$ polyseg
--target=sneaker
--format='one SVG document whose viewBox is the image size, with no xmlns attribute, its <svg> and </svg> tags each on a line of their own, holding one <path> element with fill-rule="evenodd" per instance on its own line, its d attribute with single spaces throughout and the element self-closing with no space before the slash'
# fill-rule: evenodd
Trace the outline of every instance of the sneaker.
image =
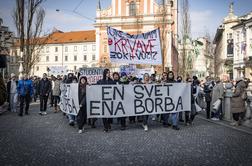
<svg viewBox="0 0 252 166">
<path fill-rule="evenodd" d="M 42 115 L 47 115 L 47 112 L 42 112 Z"/>
<path fill-rule="evenodd" d="M 74 121 L 73 121 L 69 122 L 70 127 L 71 126 L 74 126 L 75 125 Z"/>
<path fill-rule="evenodd" d="M 234 121 L 235 122 L 230 123 L 230 125 L 234 126 L 238 126 L 239 125 L 238 122 Z"/>
<path fill-rule="evenodd" d="M 40 110 L 39 114 L 42 115 L 42 112 Z"/>
<path fill-rule="evenodd" d="M 154 117 L 152 117 L 152 121 L 155 121 L 157 119 Z"/>
<path fill-rule="evenodd" d="M 104 133 L 105 131 L 107 134 L 108 130 L 109 129 L 104 129 Z"/>
<path fill-rule="evenodd" d="M 80 129 L 78 132 L 79 134 L 83 133 L 83 130 Z"/>
<path fill-rule="evenodd" d="M 144 131 L 148 131 L 148 126 L 146 125 L 142 125 L 144 129 Z"/>
<path fill-rule="evenodd" d="M 181 129 L 177 126 L 173 126 L 172 129 L 176 130 L 180 130 Z"/>
<path fill-rule="evenodd" d="M 212 118 L 210 119 L 214 121 L 219 121 L 219 118 L 214 117 Z"/>
<path fill-rule="evenodd" d="M 179 119 L 179 122 L 184 122 L 184 120 L 183 119 Z"/>
</svg>

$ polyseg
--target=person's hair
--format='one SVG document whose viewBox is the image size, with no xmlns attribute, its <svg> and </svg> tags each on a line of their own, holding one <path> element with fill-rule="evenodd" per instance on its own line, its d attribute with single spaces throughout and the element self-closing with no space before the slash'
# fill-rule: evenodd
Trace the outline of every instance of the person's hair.
<svg viewBox="0 0 252 166">
<path fill-rule="evenodd" d="M 120 76 L 118 72 L 114 72 L 113 75 L 113 79 L 116 74 L 120 79 Z"/>
<path fill-rule="evenodd" d="M 169 76 L 169 74 L 172 74 L 173 76 L 172 80 L 173 79 L 174 81 L 174 76 L 175 78 L 173 71 L 169 71 L 167 74 L 168 79 L 170 79 Z"/>
<path fill-rule="evenodd" d="M 80 78 L 80 82 L 81 84 L 81 80 L 83 79 L 87 82 L 85 83 L 89 83 L 87 81 L 87 77 L 85 76 L 81 76 Z"/>
<path fill-rule="evenodd" d="M 145 79 L 145 77 L 150 77 L 148 73 L 146 73 L 143 75 L 143 79 Z"/>
<path fill-rule="evenodd" d="M 197 76 L 193 76 L 193 80 L 198 80 L 198 77 Z"/>
<path fill-rule="evenodd" d="M 103 74 L 103 78 L 105 81 L 106 77 L 107 74 L 110 70 L 106 68 L 107 69 L 104 69 Z"/>
<path fill-rule="evenodd" d="M 177 80 L 180 79 L 182 80 L 182 76 L 177 76 Z"/>
</svg>

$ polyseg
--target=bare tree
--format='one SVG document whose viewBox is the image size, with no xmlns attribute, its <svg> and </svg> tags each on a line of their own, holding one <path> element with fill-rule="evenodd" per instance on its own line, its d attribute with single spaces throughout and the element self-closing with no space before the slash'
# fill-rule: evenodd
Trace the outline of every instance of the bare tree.
<svg viewBox="0 0 252 166">
<path fill-rule="evenodd" d="M 27 75 L 28 74 L 30 73 L 32 68 L 39 60 L 40 51 L 43 46 L 46 42 L 48 38 L 49 37 L 44 37 L 42 38 L 40 37 L 42 32 L 43 23 L 45 15 L 45 11 L 41 6 L 44 0 L 16 0 L 16 6 L 13 11 L 13 19 L 16 26 L 18 38 L 19 38 L 20 50 L 24 52 L 24 71 Z"/>
<path fill-rule="evenodd" d="M 189 10 L 189 4 L 188 0 L 182 0 L 181 3 L 181 21 L 182 26 L 181 28 L 182 46 L 182 62 L 179 73 L 185 78 L 186 77 L 188 73 L 187 74 L 189 67 L 190 69 L 191 64 L 189 64 L 189 62 L 187 52 L 187 39 L 190 39 L 191 28 L 191 24 Z"/>
</svg>

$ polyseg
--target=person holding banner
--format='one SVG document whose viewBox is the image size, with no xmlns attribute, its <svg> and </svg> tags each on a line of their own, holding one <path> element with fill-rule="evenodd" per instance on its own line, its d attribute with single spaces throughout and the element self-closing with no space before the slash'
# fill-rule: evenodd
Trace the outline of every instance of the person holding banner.
<svg viewBox="0 0 252 166">
<path fill-rule="evenodd" d="M 96 83 L 99 85 L 115 84 L 115 83 L 110 77 L 110 71 L 109 69 L 105 69 L 103 72 L 103 79 L 100 80 Z M 111 129 L 112 118 L 103 118 L 102 121 L 103 119 L 104 131 L 104 132 L 108 132 L 109 130 L 110 129 Z"/>
<path fill-rule="evenodd" d="M 167 72 L 169 73 L 164 72 L 162 75 L 163 77 L 162 82 L 165 83 L 174 83 L 176 82 L 174 78 L 174 73 L 171 71 Z M 171 113 L 172 123 L 172 128 L 175 130 L 179 130 L 180 128 L 178 127 L 177 118 L 177 113 Z M 168 112 L 167 114 L 163 114 L 163 126 L 166 127 L 170 126 L 169 121 L 168 123 L 170 114 Z"/>
<path fill-rule="evenodd" d="M 120 84 L 125 84 L 125 85 L 129 84 L 129 80 L 127 74 L 124 72 L 121 73 Z M 126 126 L 126 117 L 122 117 L 120 118 L 121 124 L 121 130 L 125 130 Z"/>
<path fill-rule="evenodd" d="M 195 117 L 197 112 L 196 107 L 197 102 L 196 104 L 197 99 L 196 101 L 199 91 L 200 91 L 200 87 L 199 86 L 200 82 L 198 80 L 196 76 L 195 77 L 194 75 L 193 80 L 191 78 L 187 78 L 187 83 L 191 83 L 191 111 L 189 112 L 185 112 L 185 121 L 187 126 L 192 124 L 193 121 Z"/>
<path fill-rule="evenodd" d="M 80 78 L 79 87 L 79 95 L 78 93 L 79 101 L 80 109 L 77 116 L 77 122 L 79 131 L 77 132 L 81 134 L 84 130 L 84 125 L 85 125 L 87 120 L 86 99 L 86 86 L 88 85 L 87 78 L 88 77 L 84 76 Z"/>
<path fill-rule="evenodd" d="M 141 115 L 143 122 L 143 124 L 142 125 L 144 129 L 144 131 L 148 131 L 148 121 L 149 115 L 143 115 L 142 117 Z M 150 84 L 150 77 L 148 73 L 145 73 L 143 77 L 143 84 Z"/>
</svg>

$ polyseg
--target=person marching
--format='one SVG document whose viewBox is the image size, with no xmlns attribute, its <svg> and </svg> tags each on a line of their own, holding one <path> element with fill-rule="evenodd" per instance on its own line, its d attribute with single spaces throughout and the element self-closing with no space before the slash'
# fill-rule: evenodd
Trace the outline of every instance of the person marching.
<svg viewBox="0 0 252 166">
<path fill-rule="evenodd" d="M 174 73 L 171 71 L 167 72 L 169 73 L 164 72 L 163 75 L 163 83 L 175 83 L 176 81 L 174 79 Z M 178 122 L 177 124 L 178 120 L 177 117 L 177 113 L 171 113 L 172 123 L 172 128 L 175 130 L 179 130 L 180 128 L 178 126 Z M 166 127 L 170 126 L 169 121 L 168 123 L 170 114 L 168 112 L 167 114 L 163 114 L 163 126 Z"/>
<path fill-rule="evenodd" d="M 87 114 L 86 97 L 86 86 L 88 85 L 87 78 L 88 77 L 84 76 L 80 78 L 79 87 L 79 95 L 78 93 L 79 101 L 80 109 L 77 116 L 77 122 L 79 131 L 77 132 L 81 134 L 84 130 L 84 125 L 86 124 L 87 118 Z"/>
<path fill-rule="evenodd" d="M 26 74 L 20 78 L 22 79 L 18 81 L 18 86 L 17 88 L 18 94 L 20 98 L 20 109 L 19 116 L 23 116 L 23 112 L 24 104 L 26 105 L 25 108 L 25 114 L 28 115 L 29 107 L 32 95 L 33 95 L 33 92 L 32 81 L 28 79 L 28 77 Z"/>
<path fill-rule="evenodd" d="M 109 69 L 105 69 L 103 72 L 103 78 L 96 83 L 99 85 L 104 85 L 111 84 L 115 84 L 115 83 L 110 77 L 110 71 Z M 110 128 L 111 130 L 111 125 L 112 119 L 110 118 L 102 118 L 104 127 L 104 132 L 108 132 L 109 130 Z"/>
<path fill-rule="evenodd" d="M 47 114 L 46 109 L 47 111 L 47 102 L 49 94 L 51 90 L 51 84 L 48 78 L 47 79 L 47 75 L 48 74 L 44 73 L 42 78 L 39 83 L 39 89 L 38 87 L 40 98 L 40 110 L 39 114 L 41 115 L 45 115 Z"/>
<path fill-rule="evenodd" d="M 60 79 L 60 77 L 58 74 L 57 78 L 53 76 L 52 81 L 54 83 L 54 87 L 52 89 L 52 96 L 54 99 L 53 98 L 54 106 L 54 113 L 57 113 L 59 111 L 58 108 L 58 104 L 60 100 L 60 85 L 61 83 L 59 79 Z"/>
<path fill-rule="evenodd" d="M 16 104 L 17 104 L 15 100 L 15 96 L 17 92 L 17 88 L 18 82 L 16 79 L 16 77 L 14 73 L 11 74 L 11 79 L 12 80 L 8 81 L 7 86 L 7 90 L 9 102 L 9 107 L 11 112 L 16 112 Z"/>
</svg>

